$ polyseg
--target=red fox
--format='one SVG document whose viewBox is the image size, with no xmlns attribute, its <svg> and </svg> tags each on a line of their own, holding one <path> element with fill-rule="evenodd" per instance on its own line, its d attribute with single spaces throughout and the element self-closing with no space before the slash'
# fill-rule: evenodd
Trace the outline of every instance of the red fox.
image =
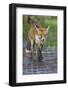
<svg viewBox="0 0 68 90">
<path fill-rule="evenodd" d="M 35 44 L 38 45 L 40 51 L 43 46 L 45 41 L 45 40 L 47 36 L 49 27 L 45 28 L 43 28 L 37 25 L 33 25 L 35 26 L 32 26 L 28 33 L 28 41 L 27 46 L 25 51 L 27 52 L 25 53 L 32 53 L 32 51 L 34 47 Z"/>
</svg>

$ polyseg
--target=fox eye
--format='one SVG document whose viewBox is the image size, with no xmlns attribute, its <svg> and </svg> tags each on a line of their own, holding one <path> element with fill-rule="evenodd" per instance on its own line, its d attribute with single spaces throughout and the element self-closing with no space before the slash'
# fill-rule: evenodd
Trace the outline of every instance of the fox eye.
<svg viewBox="0 0 68 90">
<path fill-rule="evenodd" d="M 46 35 L 43 36 L 46 37 Z"/>
</svg>

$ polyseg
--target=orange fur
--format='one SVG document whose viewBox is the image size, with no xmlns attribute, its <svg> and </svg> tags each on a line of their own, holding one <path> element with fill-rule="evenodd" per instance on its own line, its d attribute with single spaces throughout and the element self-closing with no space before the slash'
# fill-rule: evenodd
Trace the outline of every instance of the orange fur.
<svg viewBox="0 0 68 90">
<path fill-rule="evenodd" d="M 35 29 L 35 27 L 32 27 L 29 32 L 28 34 L 29 40 L 32 40 L 30 39 L 35 40 L 35 35 L 41 35 L 41 36 L 49 34 L 48 33 L 48 32 L 47 28 L 38 28 L 41 29 L 37 32 Z"/>
</svg>

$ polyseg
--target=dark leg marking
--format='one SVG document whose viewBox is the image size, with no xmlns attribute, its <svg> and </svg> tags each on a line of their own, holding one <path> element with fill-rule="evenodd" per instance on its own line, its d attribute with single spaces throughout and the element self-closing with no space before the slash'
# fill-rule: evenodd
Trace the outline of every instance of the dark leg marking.
<svg viewBox="0 0 68 90">
<path fill-rule="evenodd" d="M 37 53 L 37 57 L 38 61 L 41 61 L 43 58 L 41 51 L 43 51 L 39 48 L 38 47 Z"/>
<path fill-rule="evenodd" d="M 26 50 L 31 50 L 31 42 L 28 40 L 26 48 L 28 49 Z"/>
</svg>

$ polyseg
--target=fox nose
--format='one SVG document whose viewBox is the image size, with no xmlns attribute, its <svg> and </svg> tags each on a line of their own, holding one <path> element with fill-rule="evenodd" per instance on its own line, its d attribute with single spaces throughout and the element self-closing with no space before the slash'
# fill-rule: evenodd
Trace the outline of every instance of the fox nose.
<svg viewBox="0 0 68 90">
<path fill-rule="evenodd" d="M 44 39 L 41 40 L 44 41 Z"/>
</svg>

